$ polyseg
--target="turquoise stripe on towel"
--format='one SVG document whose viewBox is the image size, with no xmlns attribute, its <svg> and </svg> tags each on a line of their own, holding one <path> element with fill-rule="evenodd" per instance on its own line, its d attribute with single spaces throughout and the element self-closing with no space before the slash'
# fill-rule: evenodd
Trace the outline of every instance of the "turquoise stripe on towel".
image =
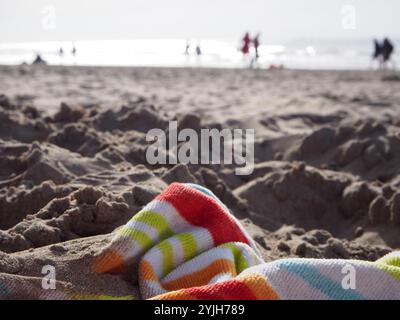
<svg viewBox="0 0 400 320">
<path fill-rule="evenodd" d="M 290 261 L 285 260 L 277 262 L 277 267 L 286 269 L 289 272 L 301 278 L 305 281 L 312 287 L 318 290 L 324 294 L 331 299 L 338 300 L 365 300 L 365 298 L 354 290 L 352 289 L 344 289 L 341 284 L 320 273 L 318 269 L 303 262 L 299 261 Z"/>
</svg>

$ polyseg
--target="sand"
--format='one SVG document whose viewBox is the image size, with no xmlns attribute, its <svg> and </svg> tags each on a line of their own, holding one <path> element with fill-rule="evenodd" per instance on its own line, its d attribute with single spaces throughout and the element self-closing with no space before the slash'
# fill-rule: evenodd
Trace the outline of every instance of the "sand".
<svg viewBox="0 0 400 320">
<path fill-rule="evenodd" d="M 258 244 L 266 262 L 285 257 L 336 258 L 374 260 L 400 246 L 400 75 L 389 73 L 350 71 L 229 70 L 134 68 L 97 68 L 34 66 L 4 67 L 0 68 L 0 273 L 21 277 L 21 281 L 41 276 L 41 269 L 44 264 L 57 264 L 57 280 L 67 287 L 86 292 L 112 292 L 118 295 L 131 294 L 137 290 L 135 282 L 112 275 L 93 276 L 86 270 L 96 252 L 110 241 L 111 232 L 126 222 L 170 183 L 175 181 L 199 183 L 211 189 L 241 221 Z M 232 166 L 214 165 L 149 165 L 145 157 L 147 147 L 146 132 L 153 128 L 166 129 L 170 120 L 178 120 L 179 128 L 255 128 L 255 170 L 250 176 L 237 176 Z"/>
</svg>

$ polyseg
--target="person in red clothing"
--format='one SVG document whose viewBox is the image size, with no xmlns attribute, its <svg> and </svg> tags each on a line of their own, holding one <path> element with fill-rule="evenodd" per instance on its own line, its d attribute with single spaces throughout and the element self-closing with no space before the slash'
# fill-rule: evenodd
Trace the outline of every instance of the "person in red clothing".
<svg viewBox="0 0 400 320">
<path fill-rule="evenodd" d="M 246 33 L 242 40 L 242 45 L 243 43 L 241 50 L 244 56 L 245 56 L 249 53 L 250 49 L 250 45 L 251 41 L 250 36 L 248 32 L 246 32 Z"/>
</svg>

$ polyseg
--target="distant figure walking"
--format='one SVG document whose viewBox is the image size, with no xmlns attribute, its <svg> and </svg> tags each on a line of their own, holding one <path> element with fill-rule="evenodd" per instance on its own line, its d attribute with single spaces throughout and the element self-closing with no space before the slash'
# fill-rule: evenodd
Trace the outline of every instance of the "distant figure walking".
<svg viewBox="0 0 400 320">
<path fill-rule="evenodd" d="M 73 45 L 72 50 L 71 52 L 73 56 L 76 56 L 77 52 L 77 51 L 74 41 L 72 45 L 72 47 Z"/>
<path fill-rule="evenodd" d="M 253 43 L 255 51 L 255 60 L 257 61 L 260 56 L 259 55 L 259 50 L 260 42 L 259 37 L 260 39 L 260 34 L 257 34 L 253 40 Z"/>
<path fill-rule="evenodd" d="M 374 50 L 373 57 L 374 61 L 376 59 L 380 59 L 382 52 L 382 47 L 378 40 L 376 39 L 374 39 Z"/>
<path fill-rule="evenodd" d="M 258 67 L 259 51 L 260 42 L 259 38 L 260 36 L 261 35 L 257 34 L 252 41 L 252 43 L 254 47 L 254 53 L 251 58 L 250 67 L 251 68 Z"/>
<path fill-rule="evenodd" d="M 372 57 L 372 65 L 375 60 L 378 62 L 378 69 L 382 69 L 383 60 L 382 53 L 382 44 L 376 39 L 373 40 L 374 44 L 374 51 Z"/>
<path fill-rule="evenodd" d="M 196 47 L 196 54 L 198 57 L 202 55 L 202 51 L 199 43 Z"/>
<path fill-rule="evenodd" d="M 394 47 L 390 40 L 387 38 L 385 38 L 382 45 L 382 53 L 383 63 L 383 67 L 386 68 L 388 63 L 391 59 L 391 57 L 394 51 Z"/>
<path fill-rule="evenodd" d="M 248 32 L 246 32 L 242 40 L 242 46 L 241 50 L 243 54 L 243 56 L 247 56 L 249 53 L 250 49 L 250 45 L 251 41 L 250 36 Z"/>
<path fill-rule="evenodd" d="M 188 41 L 187 40 L 185 49 L 184 53 L 187 57 L 190 53 L 189 50 L 190 52 L 190 41 Z"/>
<path fill-rule="evenodd" d="M 63 64 L 64 56 L 64 50 L 61 46 L 58 51 L 59 60 L 59 64 L 61 65 Z"/>
</svg>

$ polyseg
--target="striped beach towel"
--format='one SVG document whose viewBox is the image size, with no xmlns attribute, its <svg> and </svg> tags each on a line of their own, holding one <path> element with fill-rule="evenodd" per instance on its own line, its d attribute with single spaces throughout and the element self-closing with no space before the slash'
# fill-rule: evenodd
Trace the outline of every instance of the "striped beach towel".
<svg viewBox="0 0 400 320">
<path fill-rule="evenodd" d="M 211 191 L 196 185 L 174 183 L 136 215 L 122 228 L 118 231 L 113 242 L 96 265 L 97 272 L 129 272 L 136 269 L 142 298 L 169 299 L 400 299 L 400 252 L 390 254 L 375 262 L 347 260 L 309 259 L 284 259 L 269 263 L 264 263 L 254 242 L 228 210 Z M 355 276 L 348 280 L 346 276 Z"/>
<path fill-rule="evenodd" d="M 121 274 L 139 285 L 140 294 L 143 299 L 387 299 L 400 299 L 400 252 L 394 252 L 374 262 L 353 260 L 323 259 L 284 259 L 266 263 L 262 259 L 255 243 L 221 201 L 209 190 L 197 185 L 174 183 L 134 216 L 127 224 L 116 230 L 113 240 L 99 255 L 92 266 L 93 272 Z M 7 298 L 7 282 L 0 277 L 0 296 Z M 88 298 L 76 293 L 72 294 L 59 293 L 58 298 Z M 95 291 L 90 298 L 96 298 Z"/>
</svg>

